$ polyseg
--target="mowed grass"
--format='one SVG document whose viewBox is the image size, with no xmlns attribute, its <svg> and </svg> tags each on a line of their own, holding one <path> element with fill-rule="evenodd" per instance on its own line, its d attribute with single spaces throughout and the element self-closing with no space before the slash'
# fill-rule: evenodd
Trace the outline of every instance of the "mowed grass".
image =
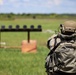
<svg viewBox="0 0 76 75">
<path fill-rule="evenodd" d="M 37 53 L 21 53 L 21 49 L 5 49 L 7 48 L 0 49 L 0 75 L 46 75 L 44 64 L 45 64 L 45 59 L 49 51 L 46 46 L 47 39 L 53 34 L 55 33 L 51 33 L 47 32 L 46 33 L 43 31 L 47 30 L 49 29 L 53 31 L 58 30 L 59 25 L 65 21 L 66 20 L 47 19 L 25 19 L 21 20 L 7 21 L 0 21 L 0 25 L 6 25 L 7 28 L 9 25 L 13 25 L 14 28 L 18 23 L 20 26 L 21 27 L 26 24 L 28 28 L 29 27 L 31 26 L 29 25 L 35 25 L 33 26 L 37 27 L 37 25 L 42 25 L 42 30 L 44 30 L 41 32 L 32 32 L 30 33 L 31 39 L 36 40 L 37 40 Z M 9 46 L 21 46 L 22 39 L 23 40 L 27 40 L 27 32 L 7 32 L 9 33 L 4 32 L 2 33 L 1 34 L 1 40 L 2 42 L 6 42 L 6 45 Z"/>
<path fill-rule="evenodd" d="M 4 49 L 0 50 L 0 75 L 46 75 L 44 65 L 45 61 L 45 57 L 47 53 L 48 49 L 47 51 L 47 48 L 43 47 L 39 47 L 38 50 L 38 52 L 33 54 L 33 53 L 22 54 L 20 50 L 13 49 L 15 50 L 9 49 Z"/>
<path fill-rule="evenodd" d="M 38 25 L 41 25 L 42 27 L 43 32 L 45 30 L 49 30 L 49 29 L 54 31 L 59 29 L 58 28 L 59 25 L 61 25 L 59 24 L 63 22 L 63 20 L 59 20 L 45 19 L 34 19 L 36 20 L 32 19 L 22 19 L 24 20 L 20 20 L 8 21 L 0 21 L 0 25 L 5 25 L 6 27 L 6 28 L 10 25 L 14 26 L 13 27 L 14 29 L 16 25 L 20 25 L 21 29 L 23 26 L 23 25 L 27 25 L 28 29 L 30 26 L 30 25 L 34 25 L 36 29 Z M 7 32 L 3 32 L 2 34 L 1 32 L 1 40 L 2 42 L 6 42 L 6 45 L 9 46 L 20 46 L 22 41 L 23 40 L 27 40 L 27 32 L 14 32 L 16 33 L 11 32 L 5 33 Z M 36 39 L 38 41 L 38 45 L 42 44 L 46 44 L 44 43 L 46 42 L 48 37 L 52 35 L 50 34 L 54 34 L 53 33 L 49 33 L 39 32 L 31 32 L 30 35 L 31 40 L 32 39 Z"/>
</svg>

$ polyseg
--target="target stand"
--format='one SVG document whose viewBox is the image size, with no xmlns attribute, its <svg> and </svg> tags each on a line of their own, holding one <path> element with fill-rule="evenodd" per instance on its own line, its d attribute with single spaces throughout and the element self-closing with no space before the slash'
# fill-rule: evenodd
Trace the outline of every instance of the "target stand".
<svg viewBox="0 0 76 75">
<path fill-rule="evenodd" d="M 1 41 L 1 32 L 27 32 L 27 40 L 23 40 L 21 44 L 21 49 L 22 53 L 32 52 L 33 53 L 37 52 L 37 41 L 35 40 L 30 40 L 30 32 L 41 32 L 42 30 L 41 24 L 40 26 L 39 24 L 37 28 L 34 28 L 34 25 L 31 25 L 30 28 L 27 28 L 26 24 L 25 26 L 24 24 L 23 28 L 19 28 L 21 27 L 18 25 L 16 25 L 16 28 L 12 28 L 12 25 L 9 25 L 8 29 L 7 27 L 6 29 L 4 25 L 2 25 L 0 29 L 0 43 Z M 1 44 L 0 46 L 1 48 Z"/>
</svg>

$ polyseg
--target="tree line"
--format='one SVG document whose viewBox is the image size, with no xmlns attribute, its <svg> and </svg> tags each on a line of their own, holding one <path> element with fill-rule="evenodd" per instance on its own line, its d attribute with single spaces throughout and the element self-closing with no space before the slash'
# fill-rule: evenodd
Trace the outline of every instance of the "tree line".
<svg viewBox="0 0 76 75">
<path fill-rule="evenodd" d="M 32 18 L 33 19 L 53 19 L 53 18 L 57 19 L 55 18 L 59 19 L 64 18 L 65 19 L 69 18 L 69 19 L 73 18 L 76 19 L 76 14 L 58 14 L 54 13 L 48 14 L 33 14 L 27 13 L 29 14 L 24 13 L 20 14 L 22 13 L 14 14 L 16 13 L 0 13 L 0 20 L 9 20 L 22 19 Z"/>
</svg>

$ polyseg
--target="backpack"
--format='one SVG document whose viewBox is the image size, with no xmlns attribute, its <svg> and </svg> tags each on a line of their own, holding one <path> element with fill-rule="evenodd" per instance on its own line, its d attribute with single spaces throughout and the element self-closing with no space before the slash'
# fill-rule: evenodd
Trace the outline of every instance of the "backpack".
<svg viewBox="0 0 76 75">
<path fill-rule="evenodd" d="M 46 68 L 46 72 L 63 71 L 61 72 L 72 73 L 76 73 L 76 35 L 65 35 L 61 34 L 56 37 L 54 37 L 55 41 L 55 44 L 53 49 L 51 50 L 50 51 L 46 58 L 45 67 Z M 61 39 L 61 43 L 60 41 L 57 45 L 56 43 L 56 39 L 59 38 Z M 49 43 L 51 39 L 49 40 L 47 45 L 49 45 Z"/>
</svg>

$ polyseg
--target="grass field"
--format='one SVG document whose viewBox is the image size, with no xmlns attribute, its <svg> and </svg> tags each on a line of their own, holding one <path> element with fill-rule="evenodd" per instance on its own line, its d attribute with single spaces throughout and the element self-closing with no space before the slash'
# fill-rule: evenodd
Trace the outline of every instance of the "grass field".
<svg viewBox="0 0 76 75">
<path fill-rule="evenodd" d="M 58 25 L 64 21 L 62 20 L 57 20 L 43 19 L 44 20 L 40 19 L 35 20 L 31 19 L 24 19 L 26 20 L 22 20 L 8 21 L 0 21 L 0 25 L 6 25 L 7 28 L 9 25 L 13 25 L 14 28 L 16 25 L 20 25 L 21 28 L 23 25 L 27 25 L 27 26 L 29 29 L 30 25 L 34 25 L 35 27 L 35 29 L 38 25 L 42 25 L 42 29 L 45 30 L 46 30 L 50 29 L 54 31 L 58 29 Z M 15 46 L 13 45 L 17 46 L 21 45 L 21 41 L 25 39 L 27 40 L 27 32 L 21 32 L 17 33 L 19 32 L 14 33 L 12 32 L 13 33 L 9 32 L 7 33 L 1 33 L 1 40 L 2 42 L 6 42 L 7 47 L 8 46 L 13 46 L 11 45 Z M 38 45 L 42 44 L 46 44 L 45 43 L 47 39 L 52 33 L 47 33 L 41 32 L 43 33 L 37 32 L 36 33 L 34 32 L 35 33 L 31 32 L 31 39 L 36 39 L 38 41 Z"/>
<path fill-rule="evenodd" d="M 30 27 L 30 25 L 35 25 L 33 26 L 37 27 L 37 25 L 42 25 L 42 27 L 43 31 L 41 32 L 37 32 L 35 33 L 31 32 L 31 39 L 36 39 L 37 41 L 37 52 L 36 54 L 28 53 L 24 54 L 20 52 L 22 51 L 19 49 L 5 49 L 7 48 L 0 49 L 0 75 L 46 75 L 44 66 L 45 62 L 45 58 L 49 51 L 46 46 L 47 39 L 53 34 L 55 33 L 44 32 L 44 31 L 48 30 L 52 30 L 53 31 L 58 30 L 58 26 L 66 20 L 64 20 L 48 19 L 24 19 L 22 20 L 6 21 L 0 21 L 0 25 L 6 25 L 7 28 L 9 24 L 10 25 L 14 25 L 12 26 L 15 27 L 15 25 L 19 24 L 21 28 L 25 23 L 28 26 L 26 27 Z M 21 33 L 23 32 L 18 32 L 20 33 L 16 32 L 17 33 L 11 32 L 7 32 L 9 33 L 4 32 L 2 33 L 1 34 L 1 40 L 2 42 L 6 42 L 6 45 L 9 46 L 20 46 L 23 39 L 24 41 L 24 39 L 27 40 L 27 33 L 25 32 Z"/>
</svg>

